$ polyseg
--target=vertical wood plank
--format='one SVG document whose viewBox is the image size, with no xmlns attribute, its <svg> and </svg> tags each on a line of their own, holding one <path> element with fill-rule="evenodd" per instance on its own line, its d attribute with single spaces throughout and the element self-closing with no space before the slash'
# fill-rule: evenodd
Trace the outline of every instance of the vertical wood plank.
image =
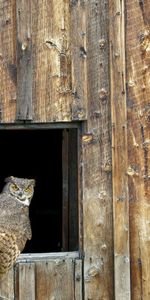
<svg viewBox="0 0 150 300">
<path fill-rule="evenodd" d="M 55 260 L 41 262 L 37 262 L 36 265 L 36 300 L 54 299 L 61 300 L 67 299 L 68 300 L 75 300 L 74 295 L 74 261 L 70 260 L 55 259 Z"/>
<path fill-rule="evenodd" d="M 85 119 L 87 110 L 86 107 L 86 84 L 85 80 L 86 76 L 86 52 L 85 15 L 85 11 L 81 1 L 78 1 L 78 4 L 74 6 L 74 1 L 64 0 L 53 1 L 45 0 L 39 0 L 38 2 L 35 0 L 32 3 L 32 21 L 33 63 L 33 102 L 35 117 L 35 121 L 47 122 L 51 121 L 53 122 L 79 120 Z"/>
<path fill-rule="evenodd" d="M 129 242 L 129 204 L 128 189 L 127 166 L 128 161 L 127 152 L 127 120 L 126 97 L 126 76 L 125 53 L 125 13 L 124 9 L 125 1 L 113 0 L 109 3 L 110 12 L 110 67 L 111 93 L 111 107 L 112 129 L 112 163 L 113 171 L 112 175 L 113 181 L 113 213 L 114 235 L 114 270 L 115 300 L 125 299 L 124 300 L 130 299 L 130 265 Z"/>
<path fill-rule="evenodd" d="M 65 129 L 63 130 L 62 153 L 62 251 L 68 251 L 69 243 L 68 239 L 69 237 L 69 204 L 68 185 L 68 175 L 69 177 L 68 170 L 68 131 L 69 130 Z"/>
<path fill-rule="evenodd" d="M 14 297 L 14 274 L 13 267 L 8 273 L 6 277 L 0 281 L 0 298 L 1 300 L 6 299 L 12 300 L 16 299 Z"/>
<path fill-rule="evenodd" d="M 0 121 L 8 123 L 18 120 L 33 120 L 36 122 L 56 122 L 78 120 L 83 120 L 87 118 L 87 79 L 86 60 L 87 56 L 86 49 L 86 6 L 84 1 L 76 1 L 62 0 L 55 1 L 43 0 L 35 1 L 12 0 L 8 1 L 0 0 L 0 22 L 1 26 L 0 39 L 0 70 L 2 75 L 0 91 Z M 16 92 L 17 94 L 17 105 L 16 102 Z"/>
<path fill-rule="evenodd" d="M 87 127 L 84 128 L 82 140 L 83 156 L 82 168 L 83 172 L 83 240 L 85 258 L 84 261 L 84 283 L 85 299 L 92 299 L 96 300 L 103 299 L 113 299 L 114 295 L 113 288 L 113 256 L 112 207 L 111 165 L 111 138 L 110 134 L 111 130 L 109 89 L 109 73 L 108 62 L 109 58 L 108 43 L 108 1 L 101 1 L 91 0 L 86 2 L 87 42 L 87 74 L 88 96 L 88 118 Z"/>
<path fill-rule="evenodd" d="M 17 268 L 18 274 L 17 273 L 16 278 L 18 275 L 18 291 L 15 292 L 16 298 L 14 299 L 23 300 L 35 300 L 35 264 L 33 263 L 19 263 Z"/>
<path fill-rule="evenodd" d="M 70 36 L 70 14 L 69 1 L 60 0 L 56 1 L 42 0 L 37 1 L 35 0 L 32 3 L 32 16 L 33 24 L 32 28 L 33 34 L 33 45 L 34 43 L 33 52 L 33 97 L 35 117 L 36 121 L 70 121 L 71 119 L 71 100 L 72 94 L 71 79 L 71 75 Z"/>
<path fill-rule="evenodd" d="M 75 262 L 75 300 L 82 300 L 83 298 L 83 288 L 82 273 L 82 260 L 77 259 Z"/>
<path fill-rule="evenodd" d="M 78 224 L 79 220 L 78 215 L 78 150 L 78 134 L 76 129 L 73 129 L 69 130 L 69 144 L 68 161 L 68 165 L 69 183 L 68 181 L 69 187 L 69 191 L 68 189 L 69 195 L 69 242 L 69 246 L 68 250 L 70 251 L 74 251 L 79 249 L 78 246 L 79 242 L 78 233 L 78 228 L 79 228 Z"/>
<path fill-rule="evenodd" d="M 17 81 L 17 117 L 16 115 L 17 120 L 32 120 L 32 49 L 31 30 L 32 32 L 31 25 L 31 1 L 29 0 L 23 1 L 25 0 L 17 0 L 16 3 L 17 25 Z"/>
<path fill-rule="evenodd" d="M 14 0 L 7 1 L 1 0 L 0 3 L 0 122 L 12 122 L 15 120 L 16 110 L 16 15 L 16 1 Z"/>
<path fill-rule="evenodd" d="M 71 0 L 71 57 L 72 58 L 71 63 L 72 87 L 72 120 L 85 119 L 87 116 L 87 57 L 86 40 L 87 36 L 86 27 L 86 8 L 85 1 L 82 0 L 78 1 Z"/>
<path fill-rule="evenodd" d="M 149 203 L 150 195 L 150 118 L 150 86 L 149 84 L 150 72 L 150 3 L 148 0 L 144 1 L 131 1 L 127 0 L 126 3 L 127 14 L 126 25 L 126 42 L 127 64 L 127 83 L 128 99 L 127 103 L 128 111 L 128 165 L 130 212 L 130 238 L 131 260 L 131 280 L 132 284 L 131 289 L 133 300 L 150 299 L 150 271 L 150 201 Z"/>
</svg>

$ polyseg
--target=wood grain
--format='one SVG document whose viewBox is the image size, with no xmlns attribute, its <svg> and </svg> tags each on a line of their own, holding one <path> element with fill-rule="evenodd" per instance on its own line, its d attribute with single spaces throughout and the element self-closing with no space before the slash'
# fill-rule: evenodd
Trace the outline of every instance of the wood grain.
<svg viewBox="0 0 150 300">
<path fill-rule="evenodd" d="M 41 262 L 37 262 L 36 265 L 36 300 L 46 300 L 44 299 L 51 300 L 56 300 L 54 299 L 61 300 L 75 300 L 74 295 L 74 263 L 76 263 L 72 260 L 67 260 L 58 259 L 49 261 Z"/>
<path fill-rule="evenodd" d="M 62 185 L 62 251 L 68 251 L 69 247 L 69 198 L 68 191 L 69 187 L 68 185 L 69 181 L 68 166 L 68 131 L 67 129 L 63 131 L 62 142 L 62 176 L 63 180 Z"/>
<path fill-rule="evenodd" d="M 82 271 L 82 265 L 83 263 L 81 259 L 77 259 L 75 262 L 75 277 L 74 279 L 75 283 L 74 281 L 75 287 L 75 300 L 82 300 L 83 298 L 83 284 L 82 277 L 83 279 L 82 274 L 83 276 Z"/>
<path fill-rule="evenodd" d="M 111 108 L 112 130 L 112 165 L 113 171 L 112 175 L 113 187 L 113 206 L 114 248 L 114 272 L 115 300 L 125 299 L 124 300 L 130 299 L 130 264 L 129 241 L 129 201 L 128 190 L 127 165 L 128 161 L 127 152 L 127 119 L 126 96 L 126 76 L 125 53 L 125 28 L 124 1 L 114 0 L 109 2 L 110 24 L 110 69 L 111 91 Z"/>
<path fill-rule="evenodd" d="M 86 16 L 86 6 L 85 1 L 82 0 L 78 1 L 71 1 L 71 64 L 72 86 L 72 120 L 81 120 L 87 118 L 87 58 L 87 51 L 86 47 L 87 47 L 86 43 L 87 39 L 86 24 L 87 21 Z"/>
<path fill-rule="evenodd" d="M 142 299 L 146 300 L 150 299 L 150 271 L 150 222 L 150 206 L 149 202 L 150 196 L 150 100 L 150 87 L 149 83 L 150 73 L 150 20 L 149 16 L 150 8 L 150 2 L 146 0 L 147 1 L 126 1 L 127 14 L 126 27 L 126 42 L 127 64 L 127 82 L 128 100 L 127 104 L 128 112 L 128 169 L 129 185 L 130 207 L 130 240 L 131 262 L 131 279 L 132 285 L 131 289 L 132 299 L 137 300 Z"/>
<path fill-rule="evenodd" d="M 73 17 L 71 17 L 72 11 L 70 8 L 70 1 L 57 1 L 41 0 L 39 1 L 33 1 L 32 6 L 32 18 L 33 22 L 32 26 L 33 42 L 33 102 L 35 117 L 35 121 L 46 122 L 50 121 L 53 122 L 80 120 L 84 119 L 86 114 L 85 89 L 77 79 L 77 74 L 81 74 L 83 80 L 85 76 L 85 72 L 83 67 L 86 59 L 79 56 L 80 49 L 84 42 L 80 45 L 80 40 L 72 38 L 77 25 L 73 28 L 72 23 L 75 17 L 73 12 Z M 72 58 L 76 50 L 79 57 L 77 61 Z M 78 68 L 78 72 L 74 70 Z M 79 65 L 79 59 L 81 62 Z"/>
<path fill-rule="evenodd" d="M 16 1 L 14 0 L 7 1 L 1 0 L 0 3 L 0 122 L 12 122 L 15 120 L 16 110 L 16 13 L 15 6 Z"/>
<path fill-rule="evenodd" d="M 91 299 L 95 300 L 106 299 L 113 299 L 114 292 L 113 289 L 113 247 L 112 214 L 112 197 L 111 174 L 111 130 L 109 88 L 109 73 L 108 62 L 109 58 L 108 43 L 108 1 L 87 1 L 86 13 L 87 23 L 86 33 L 87 31 L 87 72 L 88 94 L 88 122 L 83 131 L 82 141 L 83 155 L 83 164 L 82 162 L 83 177 L 82 181 L 83 187 L 83 240 L 85 260 L 84 261 L 84 283 L 85 299 Z"/>
<path fill-rule="evenodd" d="M 18 296 L 16 293 L 16 298 L 19 300 L 35 300 L 35 264 L 33 263 L 19 263 L 18 269 L 19 275 L 19 291 Z"/>
<path fill-rule="evenodd" d="M 16 3 L 17 26 L 17 82 L 17 109 L 16 116 L 17 120 L 32 120 L 32 39 L 31 34 L 32 36 L 31 11 L 31 1 L 29 0 L 26 1 L 22 0 L 17 0 Z"/>
<path fill-rule="evenodd" d="M 0 33 L 0 68 L 2 77 L 0 91 L 0 121 L 8 123 L 18 121 L 51 122 L 64 122 L 87 119 L 87 102 L 86 59 L 86 34 L 85 29 L 86 23 L 84 2 L 80 0 L 76 6 L 68 0 L 58 1 L 48 0 L 32 1 L 17 1 L 11 0 L 7 2 L 0 0 L 0 22 L 2 29 Z M 16 92 L 17 94 L 17 106 L 16 103 Z"/>
</svg>

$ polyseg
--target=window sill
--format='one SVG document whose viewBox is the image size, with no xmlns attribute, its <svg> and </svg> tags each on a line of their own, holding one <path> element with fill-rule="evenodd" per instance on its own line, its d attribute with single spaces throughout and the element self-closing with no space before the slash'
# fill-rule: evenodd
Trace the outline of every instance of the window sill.
<svg viewBox="0 0 150 300">
<path fill-rule="evenodd" d="M 63 252 L 45 253 L 32 253 L 20 254 L 20 255 L 17 259 L 16 263 L 25 262 L 37 261 L 46 260 L 63 259 L 79 259 L 80 257 L 80 253 L 78 251 L 75 251 L 71 252 Z"/>
</svg>

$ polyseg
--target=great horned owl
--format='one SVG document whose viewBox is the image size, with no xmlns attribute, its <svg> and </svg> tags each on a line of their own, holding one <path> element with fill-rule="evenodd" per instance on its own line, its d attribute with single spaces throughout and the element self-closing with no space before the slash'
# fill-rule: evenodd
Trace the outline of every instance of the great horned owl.
<svg viewBox="0 0 150 300">
<path fill-rule="evenodd" d="M 14 263 L 22 250 L 23 250 L 28 239 L 30 240 L 32 235 L 30 222 L 29 217 L 29 207 L 34 191 L 35 179 L 27 179 L 19 178 L 11 176 L 5 179 L 6 183 L 0 195 L 0 278 L 7 273 Z"/>
</svg>

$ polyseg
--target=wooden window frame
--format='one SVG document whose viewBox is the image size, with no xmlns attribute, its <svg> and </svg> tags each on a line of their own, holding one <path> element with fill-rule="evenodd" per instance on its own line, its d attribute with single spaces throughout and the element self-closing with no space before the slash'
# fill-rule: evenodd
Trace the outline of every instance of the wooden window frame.
<svg viewBox="0 0 150 300">
<path fill-rule="evenodd" d="M 31 123 L 27 121 L 11 124 L 1 124 L 0 130 L 40 130 L 63 129 L 62 153 L 63 175 L 63 183 L 62 181 L 63 189 L 62 200 L 63 204 L 62 219 L 68 220 L 62 224 L 62 252 L 34 253 L 26 253 L 20 254 L 19 258 L 17 259 L 17 263 L 22 262 L 27 262 L 39 260 L 63 258 L 68 258 L 73 259 L 80 258 L 83 251 L 83 241 L 82 214 L 82 205 L 81 194 L 82 196 L 81 187 L 81 176 L 82 170 L 80 162 L 81 158 L 81 144 L 80 139 L 82 132 L 82 122 L 77 122 L 69 123 L 65 122 L 61 123 Z M 69 129 L 77 129 L 77 138 L 75 142 L 77 151 L 77 177 L 76 175 L 77 180 L 75 188 L 76 190 L 75 194 L 72 193 L 73 189 L 73 184 L 71 184 L 71 187 L 68 191 L 68 184 L 65 183 L 69 180 L 74 182 L 75 178 L 74 179 L 75 174 L 70 171 L 73 166 L 74 161 L 68 152 L 68 147 L 73 147 L 72 140 L 74 138 L 74 134 L 69 137 L 68 133 Z M 68 210 L 69 204 L 71 207 L 72 219 L 74 212 L 74 204 L 75 196 L 77 199 L 77 206 L 78 212 L 76 212 L 78 217 L 73 224 L 71 224 L 72 220 L 70 217 Z M 75 239 L 76 244 L 78 238 L 78 249 L 71 251 L 68 249 L 75 247 L 73 239 L 69 240 L 67 237 L 72 229 L 74 231 Z M 71 193 L 73 195 L 71 203 L 69 203 Z M 78 222 L 78 229 L 76 232 L 75 227 Z M 68 166 L 69 161 L 72 166 Z M 67 151 L 69 156 L 66 156 Z M 67 165 L 69 168 L 66 168 Z"/>
</svg>

